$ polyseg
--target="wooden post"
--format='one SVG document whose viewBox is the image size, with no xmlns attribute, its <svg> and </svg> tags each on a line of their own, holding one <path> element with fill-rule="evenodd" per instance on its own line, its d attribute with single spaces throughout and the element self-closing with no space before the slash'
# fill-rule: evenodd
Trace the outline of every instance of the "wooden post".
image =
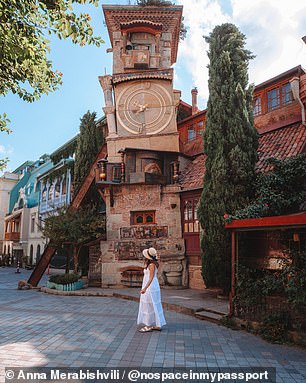
<svg viewBox="0 0 306 383">
<path fill-rule="evenodd" d="M 124 155 L 124 151 L 122 151 L 124 150 L 120 151 L 121 155 L 121 183 L 124 183 L 125 181 L 125 170 Z"/>
<path fill-rule="evenodd" d="M 233 230 L 231 233 L 231 284 L 230 303 L 230 311 L 229 315 L 232 316 L 234 312 L 233 302 L 233 298 L 235 294 L 235 281 L 236 261 L 236 257 L 237 243 L 236 232 Z"/>
</svg>

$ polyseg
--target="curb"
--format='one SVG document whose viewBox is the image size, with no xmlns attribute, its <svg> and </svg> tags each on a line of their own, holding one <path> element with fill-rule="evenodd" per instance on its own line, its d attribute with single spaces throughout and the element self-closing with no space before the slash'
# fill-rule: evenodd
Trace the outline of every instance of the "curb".
<svg viewBox="0 0 306 383">
<path fill-rule="evenodd" d="M 139 302 L 139 298 L 129 295 L 123 294 L 116 292 L 110 292 L 108 293 L 96 291 L 77 290 L 75 291 L 63 291 L 52 289 L 46 287 L 42 287 L 40 291 L 49 294 L 53 295 L 70 296 L 83 296 L 106 297 L 112 297 L 132 301 Z M 198 315 L 199 310 L 204 310 L 202 309 L 193 309 L 182 306 L 177 304 L 162 302 L 162 305 L 165 310 L 173 311 L 179 313 L 191 316 L 198 319 L 207 321 L 221 325 L 220 324 L 220 320 L 215 320 L 212 318 L 207 317 Z"/>
<path fill-rule="evenodd" d="M 104 293 L 92 291 L 85 291 L 81 290 L 71 291 L 64 291 L 52 289 L 45 287 L 41 287 L 40 291 L 44 293 L 50 294 L 52 295 L 71 296 L 93 296 L 108 297 L 112 297 L 113 295 L 113 293 Z"/>
</svg>

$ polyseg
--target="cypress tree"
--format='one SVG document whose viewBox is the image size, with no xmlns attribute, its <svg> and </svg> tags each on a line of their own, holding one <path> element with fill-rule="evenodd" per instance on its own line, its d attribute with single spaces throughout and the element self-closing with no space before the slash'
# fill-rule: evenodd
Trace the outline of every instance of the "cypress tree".
<svg viewBox="0 0 306 383">
<path fill-rule="evenodd" d="M 74 191 L 76 192 L 81 185 L 84 179 L 87 175 L 93 162 L 99 151 L 104 141 L 104 139 L 101 127 L 96 121 L 96 113 L 94 112 L 92 113 L 88 111 L 81 119 L 80 129 L 80 133 L 78 139 L 75 156 L 74 171 Z"/>
<path fill-rule="evenodd" d="M 252 99 L 253 88 L 248 85 L 248 62 L 252 57 L 251 52 L 245 49 L 245 37 L 235 25 L 227 23 L 220 26 L 215 27 L 210 36 L 205 38 L 209 45 L 209 98 L 207 107 L 206 124 L 204 135 L 204 153 L 206 157 L 206 167 L 203 191 L 201 197 L 198 213 L 203 232 L 201 240 L 202 256 L 202 274 L 207 287 L 217 286 L 222 287 L 224 291 L 228 291 L 230 283 L 230 239 L 224 228 L 224 215 L 232 213 L 246 205 L 254 195 L 255 173 L 255 167 L 257 160 L 258 134 L 253 124 Z"/>
</svg>

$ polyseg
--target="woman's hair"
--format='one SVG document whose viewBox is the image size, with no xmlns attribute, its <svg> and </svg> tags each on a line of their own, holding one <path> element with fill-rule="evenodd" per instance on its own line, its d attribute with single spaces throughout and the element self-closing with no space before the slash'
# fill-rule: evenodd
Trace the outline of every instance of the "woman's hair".
<svg viewBox="0 0 306 383">
<path fill-rule="evenodd" d="M 157 260 L 152 260 L 145 258 L 146 266 L 146 270 L 151 263 L 153 263 L 158 269 L 159 265 L 159 264 Z"/>
</svg>

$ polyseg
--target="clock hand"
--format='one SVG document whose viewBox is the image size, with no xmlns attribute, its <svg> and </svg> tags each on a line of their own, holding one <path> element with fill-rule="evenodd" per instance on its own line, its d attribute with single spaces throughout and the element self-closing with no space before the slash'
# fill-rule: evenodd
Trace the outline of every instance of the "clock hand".
<svg viewBox="0 0 306 383">
<path fill-rule="evenodd" d="M 138 114 L 145 111 L 148 108 L 148 104 L 143 104 L 143 105 L 138 102 L 139 101 L 134 101 L 133 105 L 134 105 L 136 109 L 133 109 L 132 111 L 137 114 Z"/>
<path fill-rule="evenodd" d="M 139 104 L 139 106 L 138 104 L 139 110 L 136 112 L 137 114 L 146 110 L 148 106 L 148 104 L 144 104 L 144 105 Z"/>
</svg>

